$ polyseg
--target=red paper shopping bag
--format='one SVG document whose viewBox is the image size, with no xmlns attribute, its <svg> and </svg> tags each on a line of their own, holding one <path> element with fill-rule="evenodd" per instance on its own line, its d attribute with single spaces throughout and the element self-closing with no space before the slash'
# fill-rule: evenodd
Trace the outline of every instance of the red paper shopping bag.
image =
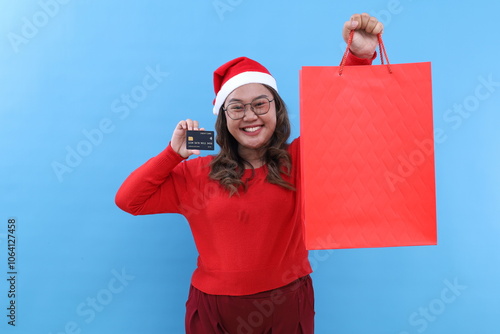
<svg viewBox="0 0 500 334">
<path fill-rule="evenodd" d="M 308 249 L 323 249 L 433 245 L 437 243 L 432 104 L 431 71 L 430 63 L 384 64 L 385 49 L 379 37 L 382 65 L 358 66 L 344 66 L 345 56 L 340 66 L 322 67 L 302 67 L 300 85 L 301 129 L 301 159 L 303 178 L 302 199 L 304 208 L 305 240 Z"/>
</svg>

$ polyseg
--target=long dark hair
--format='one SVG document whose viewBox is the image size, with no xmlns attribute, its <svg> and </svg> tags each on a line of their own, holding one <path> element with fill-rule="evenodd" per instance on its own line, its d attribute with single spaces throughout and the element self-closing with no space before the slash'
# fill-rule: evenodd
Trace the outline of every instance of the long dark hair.
<svg viewBox="0 0 500 334">
<path fill-rule="evenodd" d="M 250 163 L 238 155 L 238 141 L 232 136 L 227 127 L 227 121 L 225 113 L 221 106 L 215 126 L 217 132 L 216 141 L 221 148 L 219 154 L 214 157 L 210 164 L 211 170 L 209 176 L 211 179 L 216 180 L 227 190 L 231 196 L 237 193 L 241 188 L 246 191 L 246 180 L 241 180 L 246 166 L 253 167 Z M 289 190 L 295 190 L 294 186 L 283 179 L 282 174 L 289 176 L 291 169 L 291 159 L 287 149 L 288 146 L 287 141 L 290 135 L 291 129 L 286 106 L 284 102 L 277 92 L 270 86 L 264 85 L 272 94 L 274 99 L 276 110 L 276 128 L 270 140 L 263 148 L 264 151 L 263 160 L 267 167 L 268 172 L 267 179 L 269 183 L 275 184 Z"/>
</svg>

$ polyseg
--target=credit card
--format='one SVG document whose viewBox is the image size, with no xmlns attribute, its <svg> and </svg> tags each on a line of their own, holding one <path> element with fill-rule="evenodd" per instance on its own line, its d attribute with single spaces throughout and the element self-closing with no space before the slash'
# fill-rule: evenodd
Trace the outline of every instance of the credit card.
<svg viewBox="0 0 500 334">
<path fill-rule="evenodd" d="M 188 130 L 186 133 L 186 145 L 187 149 L 206 150 L 214 150 L 214 131 L 194 131 Z"/>
</svg>

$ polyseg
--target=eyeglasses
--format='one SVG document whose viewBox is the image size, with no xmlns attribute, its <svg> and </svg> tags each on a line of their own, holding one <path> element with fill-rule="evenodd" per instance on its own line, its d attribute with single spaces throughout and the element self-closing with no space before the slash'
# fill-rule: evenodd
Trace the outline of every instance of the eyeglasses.
<svg viewBox="0 0 500 334">
<path fill-rule="evenodd" d="M 228 116 L 233 120 L 238 120 L 244 118 L 246 110 L 246 106 L 250 104 L 250 109 L 257 115 L 261 115 L 265 114 L 269 111 L 270 107 L 270 103 L 274 101 L 269 99 L 265 97 L 260 97 L 255 99 L 250 103 L 245 104 L 240 102 L 235 102 L 228 104 L 224 111 L 226 111 Z"/>
</svg>

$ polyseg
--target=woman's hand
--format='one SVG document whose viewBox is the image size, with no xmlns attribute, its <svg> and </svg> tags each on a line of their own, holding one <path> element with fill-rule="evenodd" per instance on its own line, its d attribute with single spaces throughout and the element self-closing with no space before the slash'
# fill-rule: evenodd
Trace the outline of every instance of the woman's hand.
<svg viewBox="0 0 500 334">
<path fill-rule="evenodd" d="M 378 44 L 378 39 L 377 35 L 383 31 L 383 24 L 376 18 L 365 13 L 361 14 L 355 14 L 352 16 L 350 21 L 345 22 L 342 33 L 344 39 L 347 43 L 351 30 L 355 30 L 350 50 L 354 55 L 360 58 L 372 58 Z"/>
<path fill-rule="evenodd" d="M 194 120 L 188 119 L 179 122 L 175 128 L 172 137 L 170 144 L 174 151 L 183 157 L 186 158 L 193 154 L 200 155 L 200 150 L 190 150 L 186 148 L 186 131 L 189 130 L 204 130 L 204 128 L 199 128 L 199 122 Z"/>
</svg>

